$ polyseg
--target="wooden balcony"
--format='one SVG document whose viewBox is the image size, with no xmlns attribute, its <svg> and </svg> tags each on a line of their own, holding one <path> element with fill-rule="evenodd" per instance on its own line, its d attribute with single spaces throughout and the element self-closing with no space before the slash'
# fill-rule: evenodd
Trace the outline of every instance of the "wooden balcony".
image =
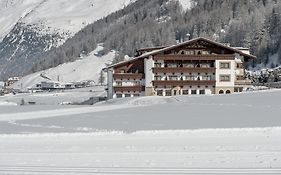
<svg viewBox="0 0 281 175">
<path fill-rule="evenodd" d="M 155 80 L 154 82 L 153 80 L 153 85 L 156 86 L 215 86 L 216 82 L 215 80 L 197 80 L 199 81 L 193 80 L 182 80 L 184 81 L 176 80 L 163 80 L 165 81 L 159 80 Z"/>
<path fill-rule="evenodd" d="M 140 92 L 145 91 L 145 87 L 143 86 L 114 86 L 113 88 L 115 92 L 125 92 L 123 91 L 127 92 L 129 91 Z"/>
<path fill-rule="evenodd" d="M 116 73 L 118 74 L 113 74 L 113 78 L 116 79 L 144 79 L 145 77 L 146 76 L 142 73 Z"/>
<path fill-rule="evenodd" d="M 154 56 L 154 60 L 171 60 L 176 61 L 191 60 L 195 61 L 200 60 L 208 61 L 221 60 L 231 60 L 235 59 L 235 56 L 231 54 L 227 55 L 228 54 L 223 54 L 221 55 L 158 55 Z"/>
<path fill-rule="evenodd" d="M 216 72 L 216 68 L 212 67 L 208 68 L 197 68 L 181 67 L 174 67 L 176 68 L 170 67 L 155 67 L 154 69 L 153 67 L 153 72 L 156 73 L 214 73 Z"/>
</svg>

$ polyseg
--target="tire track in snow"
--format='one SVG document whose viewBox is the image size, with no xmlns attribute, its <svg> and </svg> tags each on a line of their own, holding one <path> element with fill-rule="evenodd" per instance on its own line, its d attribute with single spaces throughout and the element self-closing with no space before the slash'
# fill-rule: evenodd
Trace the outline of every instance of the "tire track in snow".
<svg viewBox="0 0 281 175">
<path fill-rule="evenodd" d="M 268 175 L 281 174 L 281 169 L 198 169 L 176 168 L 149 168 L 127 167 L 122 168 L 114 167 L 58 167 L 36 166 L 1 166 L 0 173 L 8 173 L 9 175 L 13 175 L 25 173 L 36 174 L 38 175 L 43 174 L 73 174 L 108 174 L 106 175 L 114 174 L 118 174 L 122 175 L 131 174 L 139 175 L 167 174 L 179 175 L 188 174 L 202 174 L 200 175 L 209 174 L 222 174 L 220 175 L 243 174 L 253 175 L 255 174 L 260 175 L 260 174 L 264 175 Z"/>
</svg>

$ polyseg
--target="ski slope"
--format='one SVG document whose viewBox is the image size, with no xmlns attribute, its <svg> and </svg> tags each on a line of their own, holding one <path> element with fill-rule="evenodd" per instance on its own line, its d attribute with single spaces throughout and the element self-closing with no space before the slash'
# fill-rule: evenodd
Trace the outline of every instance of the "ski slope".
<svg viewBox="0 0 281 175">
<path fill-rule="evenodd" d="M 58 77 L 60 82 L 65 83 L 75 82 L 79 82 L 91 80 L 97 84 L 100 76 L 101 71 L 106 65 L 111 63 L 115 56 L 115 52 L 113 51 L 103 56 L 96 56 L 96 54 L 104 48 L 102 46 L 98 46 L 96 49 L 87 56 L 73 62 L 63 64 L 53 68 L 31 74 L 24 77 L 19 81 L 12 85 L 12 88 L 26 90 L 31 87 L 35 87 L 36 85 L 41 83 L 41 82 L 46 80 L 40 76 L 42 74 L 47 77 L 54 81 L 58 81 Z"/>
</svg>

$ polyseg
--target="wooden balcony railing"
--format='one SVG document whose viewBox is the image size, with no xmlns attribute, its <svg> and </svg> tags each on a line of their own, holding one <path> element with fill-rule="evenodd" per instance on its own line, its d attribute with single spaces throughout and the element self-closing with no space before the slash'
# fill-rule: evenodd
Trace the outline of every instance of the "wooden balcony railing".
<svg viewBox="0 0 281 175">
<path fill-rule="evenodd" d="M 145 91 L 145 87 L 143 86 L 114 86 L 113 88 L 115 92 L 122 92 L 126 91 L 124 92 L 131 91 L 140 92 Z"/>
<path fill-rule="evenodd" d="M 208 68 L 197 68 L 181 67 L 155 67 L 154 69 L 153 67 L 153 72 L 156 73 L 214 73 L 216 72 L 216 68 L 212 67 Z"/>
<path fill-rule="evenodd" d="M 156 86 L 186 86 L 186 85 L 189 86 L 215 86 L 216 82 L 215 80 L 185 80 L 182 81 L 178 80 L 155 80 L 154 82 L 153 80 L 153 85 Z"/>
<path fill-rule="evenodd" d="M 142 73 L 116 73 L 118 74 L 113 74 L 113 78 L 116 79 L 144 79 L 145 77 L 146 76 Z"/>
<path fill-rule="evenodd" d="M 154 60 L 180 60 L 195 60 L 193 61 L 200 60 L 210 61 L 217 60 L 231 60 L 235 59 L 235 56 L 231 54 L 227 55 L 228 54 L 224 54 L 220 55 L 158 55 L 154 56 Z"/>
</svg>

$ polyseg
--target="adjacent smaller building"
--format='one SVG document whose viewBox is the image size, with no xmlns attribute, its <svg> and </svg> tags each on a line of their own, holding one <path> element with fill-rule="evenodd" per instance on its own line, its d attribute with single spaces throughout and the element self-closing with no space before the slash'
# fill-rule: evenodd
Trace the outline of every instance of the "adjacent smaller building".
<svg viewBox="0 0 281 175">
<path fill-rule="evenodd" d="M 8 78 L 9 79 L 5 82 L 5 86 L 8 87 L 15 83 L 16 82 L 20 80 L 20 78 L 18 77 L 12 77 Z"/>
<path fill-rule="evenodd" d="M 163 96 L 186 95 L 221 94 L 227 94 L 244 91 L 242 90 L 251 84 L 251 81 L 246 79 L 245 74 L 245 69 L 247 62 L 257 58 L 249 53 L 249 49 L 241 48 L 236 48 L 204 38 L 196 38 L 180 44 L 169 46 L 150 48 L 145 48 L 137 50 L 136 57 L 130 60 L 121 62 L 110 66 L 105 69 L 108 75 L 107 82 L 108 80 L 108 99 L 117 98 L 143 96 Z"/>
</svg>

